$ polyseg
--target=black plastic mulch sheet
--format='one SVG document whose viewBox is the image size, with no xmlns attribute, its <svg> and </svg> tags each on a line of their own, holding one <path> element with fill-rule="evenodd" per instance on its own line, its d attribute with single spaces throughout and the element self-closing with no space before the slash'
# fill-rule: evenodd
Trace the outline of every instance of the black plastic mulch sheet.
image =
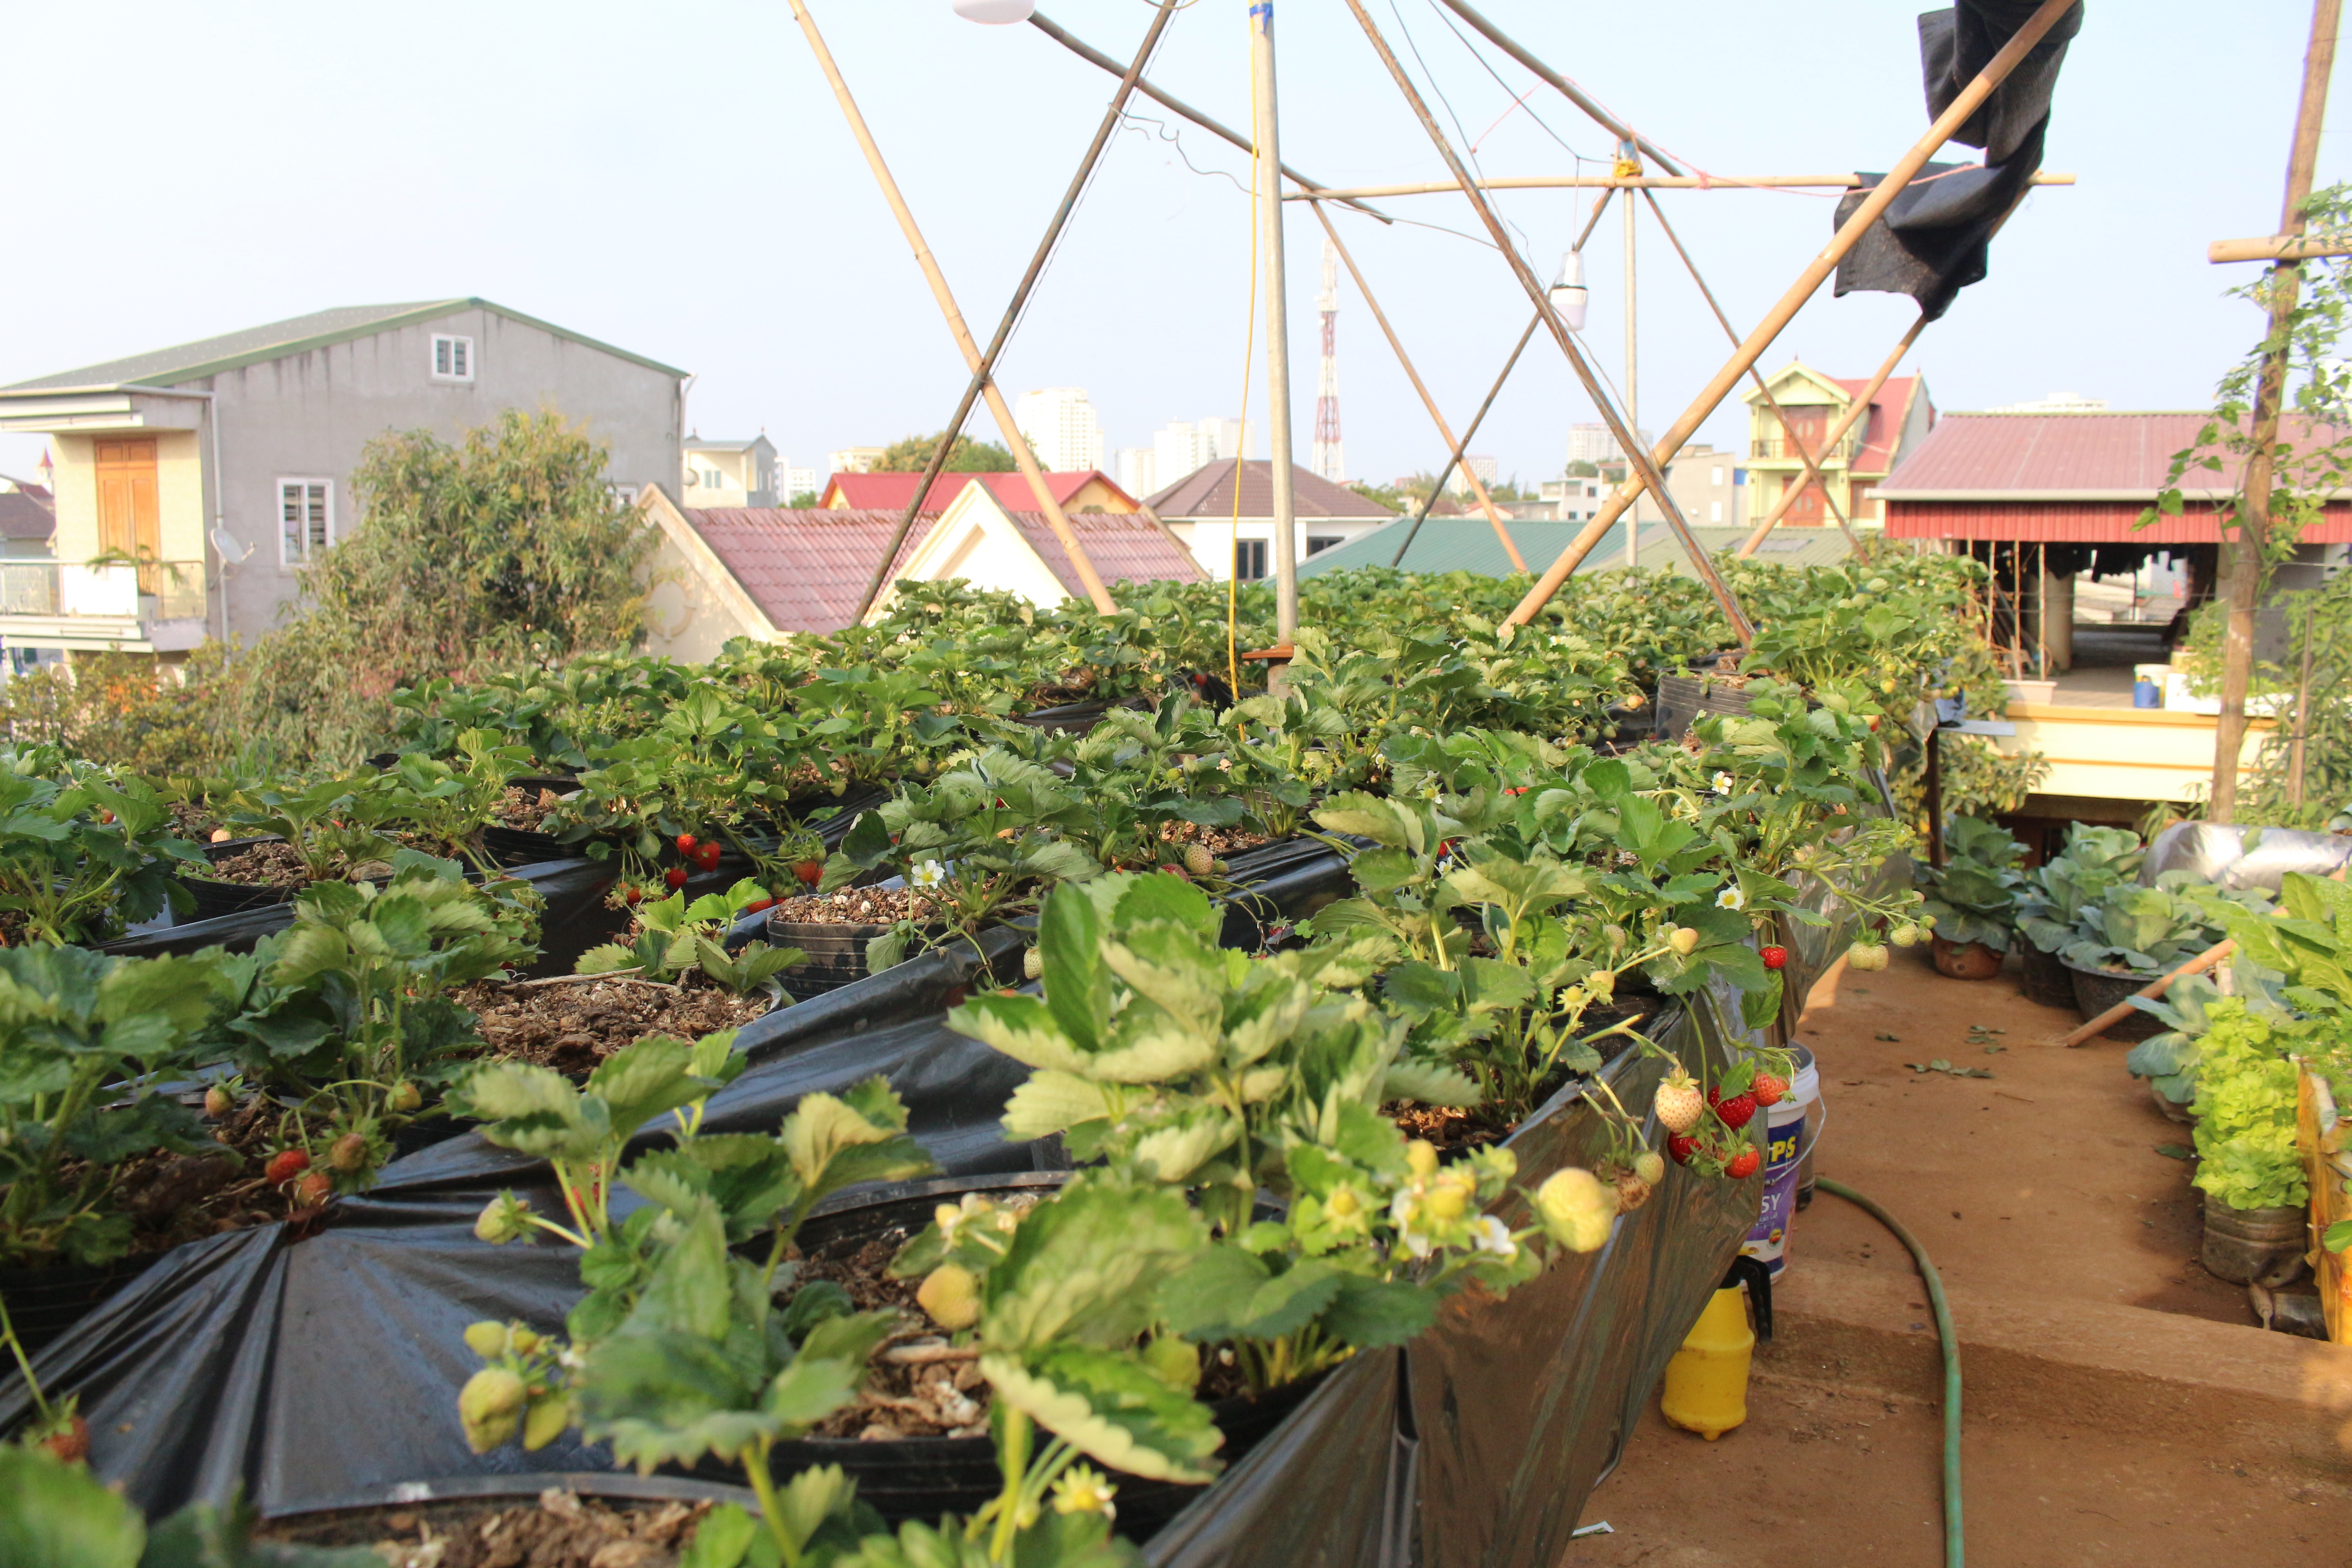
<svg viewBox="0 0 2352 1568">
<path fill-rule="evenodd" d="M 1838 297 L 1855 290 L 1909 293 L 1930 321 L 1942 316 L 1961 289 L 1986 277 L 1990 233 L 2022 195 L 2041 161 L 2056 79 L 2070 40 L 2080 28 L 2084 8 L 2078 4 L 2061 18 L 1952 139 L 1985 150 L 1985 164 L 1927 163 L 1838 264 L 1834 289 Z M 1925 13 L 1917 20 L 1929 117 L 1939 116 L 2036 9 L 2038 0 L 1965 0 L 1954 9 Z M 1885 175 L 1864 172 L 1862 188 L 1839 202 L 1832 227 L 1842 227 Z"/>
</svg>

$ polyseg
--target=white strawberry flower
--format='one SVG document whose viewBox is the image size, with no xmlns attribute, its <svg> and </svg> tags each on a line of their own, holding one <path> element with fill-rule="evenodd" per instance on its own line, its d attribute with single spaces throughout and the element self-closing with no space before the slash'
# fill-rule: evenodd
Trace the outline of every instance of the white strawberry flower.
<svg viewBox="0 0 2352 1568">
<path fill-rule="evenodd" d="M 1516 1256 L 1517 1247 L 1507 1226 L 1496 1215 L 1481 1215 L 1473 1227 L 1471 1240 L 1475 1250 L 1492 1253 L 1507 1261 Z"/>
<path fill-rule="evenodd" d="M 939 888 L 948 878 L 943 863 L 935 859 L 928 859 L 918 863 L 910 869 L 909 881 L 915 887 L 927 889 Z"/>
<path fill-rule="evenodd" d="M 1717 896 L 1715 901 L 1717 907 L 1729 910 L 1738 910 L 1745 908 L 1746 900 L 1744 893 L 1738 885 L 1734 884 L 1724 889 Z"/>
<path fill-rule="evenodd" d="M 1714 774 L 1710 782 L 1711 787 L 1716 793 L 1727 795 L 1735 793 L 1738 784 L 1737 779 L 1727 771 L 1718 770 Z"/>
</svg>

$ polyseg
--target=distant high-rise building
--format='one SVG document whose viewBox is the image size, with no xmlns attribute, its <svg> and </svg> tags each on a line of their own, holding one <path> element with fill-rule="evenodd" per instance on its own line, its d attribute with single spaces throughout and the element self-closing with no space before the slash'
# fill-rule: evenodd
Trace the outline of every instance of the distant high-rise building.
<svg viewBox="0 0 2352 1568">
<path fill-rule="evenodd" d="M 1600 464 L 1622 461 L 1624 457 L 1609 426 L 1600 422 L 1574 424 L 1568 428 L 1567 463 L 1586 462 Z M 1642 430 L 1638 437 L 1648 447 L 1654 445 L 1651 431 Z"/>
<path fill-rule="evenodd" d="M 1155 492 L 1160 488 L 1157 482 L 1156 449 L 1150 447 L 1120 448 L 1115 456 L 1113 478 L 1116 483 L 1131 497 L 1141 500 Z"/>
<path fill-rule="evenodd" d="M 865 473 L 872 471 L 884 456 L 885 448 L 878 447 L 855 447 L 828 453 L 828 472 Z"/>
<path fill-rule="evenodd" d="M 2068 391 L 2056 391 L 2039 400 L 1995 407 L 1986 411 L 1996 414 L 2078 413 L 2105 411 L 2108 406 L 2104 399 L 2088 398 L 2078 393 Z"/>
<path fill-rule="evenodd" d="M 1031 391 L 1022 395 L 1014 406 L 1015 423 L 1030 443 L 1041 467 L 1049 472 L 1069 472 L 1097 469 L 1103 465 L 1104 445 L 1096 414 L 1084 388 L 1058 387 Z"/>
<path fill-rule="evenodd" d="M 783 467 L 784 481 L 782 489 L 783 505 L 790 506 L 795 504 L 795 499 L 804 495 L 814 498 L 823 490 L 827 475 L 813 468 Z"/>
<path fill-rule="evenodd" d="M 1491 455 L 1465 454 L 1460 464 L 1448 475 L 1445 486 L 1447 492 L 1458 495 L 1469 493 L 1470 488 L 1465 470 L 1475 476 L 1482 486 L 1491 489 L 1497 479 L 1497 460 Z"/>
<path fill-rule="evenodd" d="M 1182 479 L 1211 461 L 1247 457 L 1248 431 L 1244 420 L 1211 416 L 1195 422 L 1174 421 L 1155 433 L 1151 457 L 1154 491 Z"/>
</svg>

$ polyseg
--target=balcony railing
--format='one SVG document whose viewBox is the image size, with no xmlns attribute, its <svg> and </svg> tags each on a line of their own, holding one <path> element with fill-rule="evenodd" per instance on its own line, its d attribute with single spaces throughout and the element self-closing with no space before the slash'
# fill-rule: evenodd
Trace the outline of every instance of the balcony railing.
<svg viewBox="0 0 2352 1568">
<path fill-rule="evenodd" d="M 1802 452 L 1810 452 L 1817 464 L 1850 463 L 1858 446 L 1858 435 L 1850 432 L 1826 449 L 1816 441 L 1805 441 L 1801 448 L 1798 441 L 1783 437 L 1757 439 L 1751 442 L 1753 459 L 1801 461 Z"/>
<path fill-rule="evenodd" d="M 160 622 L 203 620 L 206 614 L 205 566 L 203 562 L 109 562 L 89 564 L 45 559 L 0 560 L 0 616 L 83 616 L 137 621 L 143 626 Z"/>
</svg>

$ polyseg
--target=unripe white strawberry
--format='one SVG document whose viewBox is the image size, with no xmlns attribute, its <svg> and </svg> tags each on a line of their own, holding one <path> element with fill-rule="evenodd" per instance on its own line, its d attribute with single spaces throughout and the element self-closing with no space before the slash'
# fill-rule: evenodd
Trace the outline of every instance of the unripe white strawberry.
<svg viewBox="0 0 2352 1568">
<path fill-rule="evenodd" d="M 1661 1124 L 1673 1133 L 1684 1133 L 1695 1126 L 1706 1109 L 1704 1097 L 1696 1083 L 1677 1067 L 1659 1087 L 1654 1099 L 1653 1108 Z"/>
<path fill-rule="evenodd" d="M 517 1433 L 528 1391 L 520 1375 L 505 1366 L 492 1365 L 475 1373 L 461 1389 L 458 1403 L 461 1424 L 469 1445 L 475 1453 L 484 1453 L 501 1446 Z"/>
<path fill-rule="evenodd" d="M 1550 1237 L 1573 1252 L 1592 1252 L 1604 1245 L 1619 1209 L 1619 1194 L 1613 1186 L 1605 1185 L 1588 1170 L 1566 1166 L 1550 1175 L 1536 1192 L 1534 1205 L 1538 1218 Z"/>
<path fill-rule="evenodd" d="M 1031 980 L 1041 979 L 1044 970 L 1044 962 L 1041 950 L 1032 946 L 1024 951 L 1023 964 L 1024 978 Z"/>
<path fill-rule="evenodd" d="M 1677 927 L 1667 937 L 1668 945 L 1677 954 L 1686 956 L 1693 952 L 1701 941 L 1701 933 L 1693 927 Z"/>
<path fill-rule="evenodd" d="M 1874 972 L 1885 969 L 1888 963 L 1888 953 L 1885 946 L 1874 942 L 1856 942 L 1848 950 L 1848 966 L 1855 971 Z"/>
<path fill-rule="evenodd" d="M 977 1280 L 969 1269 L 950 1262 L 939 1267 L 927 1276 L 917 1293 L 918 1303 L 942 1327 L 954 1332 L 970 1327 L 979 1320 L 981 1305 Z"/>
<path fill-rule="evenodd" d="M 1205 877 L 1211 875 L 1215 868 L 1215 858 L 1206 847 L 1195 843 L 1184 850 L 1183 861 L 1188 872 L 1196 877 Z"/>
<path fill-rule="evenodd" d="M 1633 1169 L 1635 1175 L 1654 1188 L 1664 1178 L 1665 1165 L 1664 1156 L 1653 1150 L 1645 1149 L 1633 1159 Z"/>
</svg>

